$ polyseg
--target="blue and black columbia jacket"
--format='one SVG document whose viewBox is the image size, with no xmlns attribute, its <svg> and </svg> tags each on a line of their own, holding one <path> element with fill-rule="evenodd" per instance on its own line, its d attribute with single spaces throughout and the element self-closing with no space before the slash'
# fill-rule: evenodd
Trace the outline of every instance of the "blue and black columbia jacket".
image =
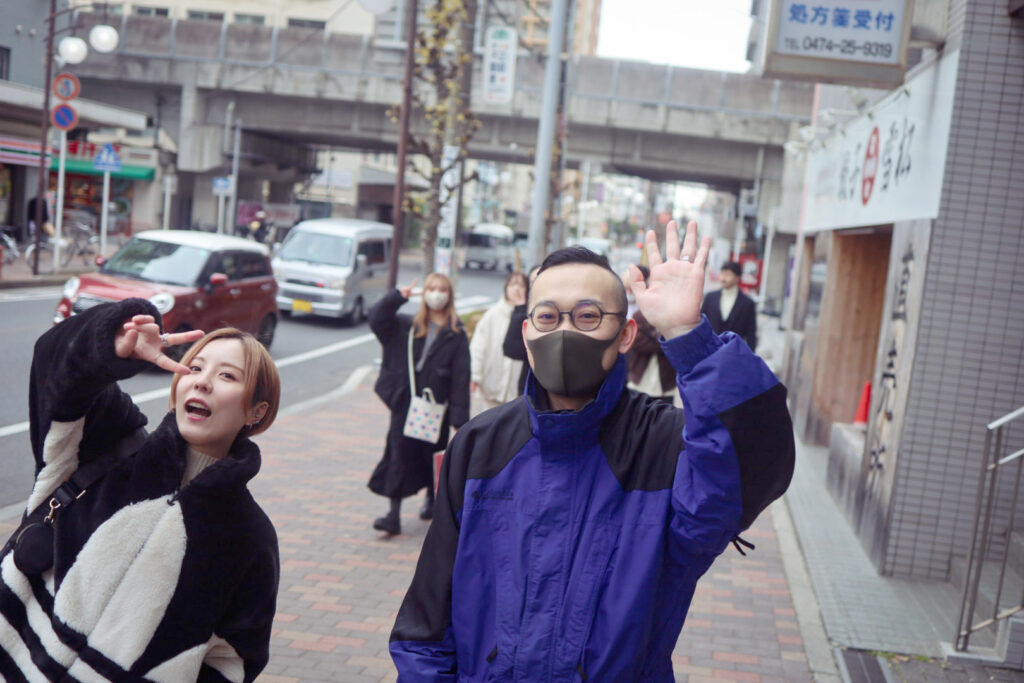
<svg viewBox="0 0 1024 683">
<path fill-rule="evenodd" d="M 789 486 L 794 464 L 794 446 L 785 388 L 743 341 L 732 333 L 716 336 L 705 318 L 698 329 L 662 343 L 676 374 L 684 410 L 625 389 L 625 362 L 621 356 L 594 399 L 578 412 L 538 411 L 540 386 L 530 376 L 525 397 L 486 412 L 463 426 L 451 443 L 442 468 L 434 520 L 425 540 L 415 575 L 392 632 L 390 647 L 401 681 L 673 681 L 671 656 L 698 580 L 730 541 Z"/>
</svg>

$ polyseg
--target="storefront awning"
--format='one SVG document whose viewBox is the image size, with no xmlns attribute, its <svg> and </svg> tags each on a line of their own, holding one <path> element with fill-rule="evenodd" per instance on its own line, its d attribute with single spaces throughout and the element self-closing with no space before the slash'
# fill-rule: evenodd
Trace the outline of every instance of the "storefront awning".
<svg viewBox="0 0 1024 683">
<path fill-rule="evenodd" d="M 125 165 L 121 165 L 121 171 L 111 173 L 112 178 L 124 178 L 136 180 L 152 180 L 155 175 L 155 168 Z M 90 160 L 80 159 L 67 159 L 65 165 L 65 173 L 71 173 L 102 176 L 104 172 L 95 170 Z M 57 170 L 59 162 L 57 158 L 53 158 L 51 165 L 51 170 Z"/>
</svg>

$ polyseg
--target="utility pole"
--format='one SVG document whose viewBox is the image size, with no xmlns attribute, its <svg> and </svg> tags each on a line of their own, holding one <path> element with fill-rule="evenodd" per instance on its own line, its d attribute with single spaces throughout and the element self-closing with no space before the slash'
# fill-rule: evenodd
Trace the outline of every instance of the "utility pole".
<svg viewBox="0 0 1024 683">
<path fill-rule="evenodd" d="M 394 185 L 392 218 L 395 232 L 391 247 L 388 286 L 390 290 L 396 286 L 400 250 L 404 241 L 404 201 L 406 157 L 410 123 L 410 112 L 412 104 L 412 88 L 416 24 L 418 8 L 418 0 L 407 0 L 406 14 L 406 48 L 403 79 L 403 97 L 399 119 L 399 135 L 397 153 L 397 166 Z"/>
<path fill-rule="evenodd" d="M 35 212 L 35 228 L 32 270 L 33 275 L 38 275 L 38 266 L 41 236 L 43 229 L 48 174 L 47 157 L 50 109 L 50 94 L 52 89 L 54 41 L 54 27 L 57 13 L 56 0 L 50 0 L 50 12 L 47 20 L 48 24 L 46 40 L 46 54 L 45 65 L 44 100 L 41 112 L 41 124 L 39 172 L 37 188 Z M 56 260 L 53 266 L 56 270 Z"/>
<path fill-rule="evenodd" d="M 532 193 L 528 252 L 531 258 L 531 265 L 540 263 L 548 247 L 544 242 L 546 215 L 549 202 L 552 159 L 559 85 L 568 0 L 552 0 L 548 38 L 548 54 L 545 69 L 534 166 L 534 185 Z"/>
</svg>

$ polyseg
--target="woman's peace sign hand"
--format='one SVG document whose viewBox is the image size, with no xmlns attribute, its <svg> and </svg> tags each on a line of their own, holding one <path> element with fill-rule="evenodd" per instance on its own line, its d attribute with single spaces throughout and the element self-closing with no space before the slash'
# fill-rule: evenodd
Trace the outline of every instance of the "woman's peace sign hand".
<svg viewBox="0 0 1024 683">
<path fill-rule="evenodd" d="M 132 358 L 149 362 L 167 371 L 182 374 L 191 374 L 189 368 L 167 356 L 164 352 L 167 347 L 196 341 L 204 335 L 204 331 L 198 330 L 169 334 L 161 334 L 160 329 L 153 316 L 145 315 L 136 315 L 122 326 L 115 338 L 115 354 L 121 358 Z"/>
</svg>

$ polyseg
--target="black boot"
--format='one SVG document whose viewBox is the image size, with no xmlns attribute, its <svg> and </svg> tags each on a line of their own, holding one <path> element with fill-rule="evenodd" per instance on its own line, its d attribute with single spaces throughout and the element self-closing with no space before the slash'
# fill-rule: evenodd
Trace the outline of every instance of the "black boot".
<svg viewBox="0 0 1024 683">
<path fill-rule="evenodd" d="M 373 528 L 377 530 L 382 531 L 391 536 L 399 535 L 401 532 L 400 518 L 389 514 L 388 515 L 375 519 L 373 523 Z"/>
<path fill-rule="evenodd" d="M 386 533 L 391 536 L 398 535 L 401 533 L 400 515 L 401 503 L 402 498 L 390 498 L 390 509 L 387 515 L 376 519 L 373 523 L 373 528 Z"/>
<path fill-rule="evenodd" d="M 420 509 L 419 515 L 421 520 L 429 521 L 433 518 L 434 497 L 432 488 L 428 487 L 424 503 Z"/>
</svg>

